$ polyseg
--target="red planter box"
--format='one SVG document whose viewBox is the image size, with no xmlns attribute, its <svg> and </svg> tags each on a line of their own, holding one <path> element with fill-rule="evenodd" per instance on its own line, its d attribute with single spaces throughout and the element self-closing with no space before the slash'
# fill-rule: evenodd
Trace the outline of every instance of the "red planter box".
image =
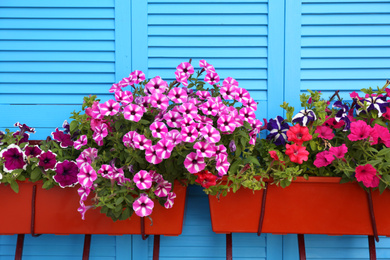
<svg viewBox="0 0 390 260">
<path fill-rule="evenodd" d="M 37 189 L 36 204 L 35 233 L 40 234 L 107 234 L 112 235 L 135 234 L 141 234 L 141 229 L 140 218 L 134 213 L 130 219 L 115 222 L 104 214 L 100 213 L 100 209 L 91 209 L 86 212 L 84 221 L 81 216 L 77 211 L 79 204 L 79 197 L 75 188 L 65 188 L 55 187 L 49 190 Z M 156 202 L 151 217 L 153 221 L 153 226 L 148 218 L 145 218 L 145 234 L 168 235 L 180 235 L 182 231 L 184 212 L 186 193 L 186 188 L 175 181 L 174 190 L 176 197 L 174 205 L 172 209 L 166 209 Z"/>
<path fill-rule="evenodd" d="M 365 191 L 356 183 L 339 184 L 341 178 L 321 177 L 312 177 L 308 180 L 300 178 L 284 189 L 275 185 L 269 185 L 266 201 L 262 233 L 286 234 L 290 233 L 305 234 L 350 235 L 373 235 L 367 196 Z M 257 191 L 253 194 L 252 190 L 241 189 L 235 193 L 230 193 L 225 197 L 221 196 L 219 201 L 215 196 L 209 196 L 211 216 L 213 231 L 217 233 L 246 232 L 255 234 L 258 230 L 263 191 Z M 381 195 L 376 191 L 373 192 L 374 208 L 379 235 L 390 235 L 390 229 L 388 219 L 390 215 L 390 207 L 386 206 L 390 204 L 390 192 L 386 191 Z"/>
<path fill-rule="evenodd" d="M 31 216 L 32 200 L 33 184 L 28 182 L 19 182 L 19 193 L 14 192 L 8 184 L 8 186 L 0 185 L 0 205 L 1 209 L 0 218 L 0 235 L 27 234 L 31 232 Z"/>
</svg>

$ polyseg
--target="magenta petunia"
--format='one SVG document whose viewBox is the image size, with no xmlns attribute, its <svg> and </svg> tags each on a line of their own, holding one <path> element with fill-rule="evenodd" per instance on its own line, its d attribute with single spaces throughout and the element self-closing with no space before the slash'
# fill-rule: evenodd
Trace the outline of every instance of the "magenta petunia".
<svg viewBox="0 0 390 260">
<path fill-rule="evenodd" d="M 235 130 L 236 126 L 235 118 L 233 116 L 229 115 L 221 115 L 218 119 L 217 121 L 218 127 L 222 132 L 232 132 Z"/>
<path fill-rule="evenodd" d="M 110 179 L 114 179 L 116 178 L 115 174 L 116 172 L 113 167 L 107 164 L 103 164 L 100 168 L 97 173 L 101 175 L 103 178 Z"/>
<path fill-rule="evenodd" d="M 166 120 L 167 125 L 174 128 L 178 128 L 181 126 L 181 122 L 183 119 L 183 118 L 179 112 L 175 112 L 170 110 L 168 112 L 164 114 L 163 119 Z"/>
<path fill-rule="evenodd" d="M 133 95 L 131 91 L 125 91 L 119 90 L 115 92 L 115 100 L 123 105 L 127 105 L 131 103 L 133 100 Z"/>
<path fill-rule="evenodd" d="M 325 126 L 317 126 L 315 133 L 317 133 L 319 134 L 318 137 L 324 139 L 331 140 L 335 136 L 333 132 L 333 129 L 329 127 Z"/>
<path fill-rule="evenodd" d="M 146 79 L 145 75 L 142 71 L 136 70 L 131 73 L 130 73 L 129 77 L 131 78 L 130 85 L 138 84 L 139 83 L 145 80 Z"/>
<path fill-rule="evenodd" d="M 183 116 L 185 116 L 193 118 L 198 114 L 198 108 L 192 103 L 184 103 L 178 107 L 180 114 L 181 112 Z"/>
<path fill-rule="evenodd" d="M 196 151 L 197 154 L 203 157 L 210 158 L 214 156 L 215 154 L 215 146 L 213 143 L 205 142 L 196 142 L 193 147 Z"/>
<path fill-rule="evenodd" d="M 85 164 L 81 167 L 80 171 L 77 176 L 79 182 L 81 186 L 90 188 L 91 186 L 92 188 L 93 183 L 97 178 L 97 174 L 96 172 L 90 164 Z"/>
<path fill-rule="evenodd" d="M 143 190 L 151 188 L 152 184 L 152 179 L 148 171 L 144 170 L 142 170 L 140 171 L 134 175 L 133 180 L 136 185 L 138 189 Z"/>
<path fill-rule="evenodd" d="M 184 165 L 187 170 L 191 173 L 193 174 L 203 170 L 204 169 L 206 165 L 203 157 L 194 152 L 190 152 L 186 157 L 184 161 Z"/>
<path fill-rule="evenodd" d="M 91 206 L 86 206 L 81 200 L 80 205 L 80 207 L 76 210 L 81 214 L 82 220 L 85 220 L 85 217 L 86 211 L 94 207 L 90 205 Z"/>
<path fill-rule="evenodd" d="M 78 179 L 77 177 L 79 170 L 75 162 L 74 162 L 66 160 L 65 161 L 57 163 L 56 166 L 56 170 L 55 168 L 56 175 L 53 176 L 53 179 L 59 184 L 61 188 L 70 187 L 72 187 L 78 183 Z"/>
<path fill-rule="evenodd" d="M 230 166 L 230 164 L 227 159 L 227 155 L 225 154 L 220 154 L 222 155 L 218 156 L 216 164 L 216 168 L 219 176 L 222 176 L 227 174 Z"/>
<path fill-rule="evenodd" d="M 209 91 L 197 91 L 196 94 L 199 98 L 199 99 L 203 100 L 207 99 L 211 97 L 211 95 Z"/>
<path fill-rule="evenodd" d="M 247 106 L 251 98 L 249 93 L 246 89 L 242 88 L 238 88 L 234 97 L 235 100 L 242 103 L 245 106 Z"/>
<path fill-rule="evenodd" d="M 124 108 L 123 111 L 124 118 L 131 121 L 138 122 L 142 117 L 144 113 L 144 109 L 140 106 L 135 104 L 130 104 Z"/>
<path fill-rule="evenodd" d="M 216 145 L 215 148 L 215 154 L 217 160 L 220 156 L 226 155 L 227 156 L 228 156 L 227 152 L 227 148 L 222 144 L 218 145 Z"/>
<path fill-rule="evenodd" d="M 163 94 L 159 93 L 155 93 L 150 96 L 150 102 L 151 106 L 162 110 L 163 111 L 164 111 L 168 108 L 169 104 L 169 100 L 167 96 Z"/>
<path fill-rule="evenodd" d="M 106 116 L 112 116 L 116 115 L 119 112 L 120 108 L 120 104 L 114 100 L 111 99 L 103 103 L 99 104 L 100 111 L 101 115 Z"/>
<path fill-rule="evenodd" d="M 247 107 L 254 111 L 257 111 L 257 105 L 258 105 L 256 101 L 252 98 L 249 98 L 248 103 L 247 101 L 246 107 Z"/>
<path fill-rule="evenodd" d="M 73 146 L 73 140 L 72 142 L 70 134 L 66 134 L 62 131 L 59 131 L 57 127 L 54 133 L 53 131 L 51 134 L 54 140 L 60 142 L 60 147 L 63 148 L 67 148 L 69 146 Z"/>
<path fill-rule="evenodd" d="M 256 117 L 255 112 L 249 108 L 248 107 L 244 107 L 242 108 L 241 108 L 238 114 L 238 117 L 242 120 L 248 122 L 250 124 L 251 124 L 255 121 Z"/>
<path fill-rule="evenodd" d="M 182 88 L 178 87 L 174 87 L 176 88 L 172 88 L 169 92 L 168 95 L 167 95 L 170 100 L 175 103 L 185 103 L 187 100 L 188 96 L 187 91 Z"/>
<path fill-rule="evenodd" d="M 199 116 L 199 120 L 198 122 L 203 124 L 206 125 L 211 125 L 213 124 L 213 120 L 212 119 L 207 117 L 208 116 Z"/>
<path fill-rule="evenodd" d="M 208 142 L 212 143 L 216 143 L 220 141 L 221 137 L 220 132 L 211 125 L 205 125 L 203 129 L 202 129 L 200 133 Z"/>
<path fill-rule="evenodd" d="M 142 150 L 144 150 L 151 147 L 152 145 L 152 141 L 146 138 L 144 135 L 137 134 L 133 136 L 133 140 L 132 142 L 135 148 Z"/>
<path fill-rule="evenodd" d="M 4 172 L 6 172 L 10 173 L 14 170 L 18 169 L 22 169 L 26 170 L 27 165 L 26 161 L 26 157 L 22 150 L 21 151 L 20 147 L 14 144 L 11 144 L 5 149 L 0 152 L 0 156 L 4 161 L 3 168 Z"/>
<path fill-rule="evenodd" d="M 184 86 L 188 86 L 188 76 L 184 73 L 179 72 L 181 71 L 176 70 L 175 73 L 176 81 L 180 83 Z"/>
<path fill-rule="evenodd" d="M 204 60 L 200 60 L 199 62 L 199 66 L 205 70 L 207 72 L 211 71 L 214 72 L 215 72 L 215 68 L 213 67 L 214 66 L 208 63 Z"/>
<path fill-rule="evenodd" d="M 162 80 L 160 76 L 156 76 L 156 77 L 150 80 L 145 86 L 145 92 L 146 94 L 163 93 L 167 90 L 168 86 L 167 82 L 163 80 Z"/>
<path fill-rule="evenodd" d="M 126 77 L 124 78 L 120 81 L 119 81 L 118 85 L 122 88 L 129 86 L 127 85 L 132 85 L 132 77 Z"/>
<path fill-rule="evenodd" d="M 205 76 L 204 81 L 210 83 L 208 84 L 213 85 L 217 84 L 220 80 L 220 78 L 218 74 L 214 71 L 208 71 L 206 75 Z"/>
<path fill-rule="evenodd" d="M 224 84 L 220 89 L 220 92 L 222 96 L 225 100 L 233 100 L 237 94 L 238 89 L 237 86 L 228 84 Z"/>
<path fill-rule="evenodd" d="M 184 115 L 184 116 L 180 123 L 181 123 L 181 128 L 186 127 L 193 126 L 195 123 L 194 118 L 190 116 Z"/>
<path fill-rule="evenodd" d="M 162 158 L 161 160 L 160 157 L 157 156 L 157 151 L 155 150 L 155 146 L 148 147 L 150 148 L 145 149 L 145 159 L 150 163 L 154 164 L 158 164 L 162 162 Z"/>
<path fill-rule="evenodd" d="M 81 168 L 85 165 L 83 164 L 91 164 L 92 162 L 92 161 L 91 157 L 87 156 L 86 155 L 85 153 L 81 153 L 78 157 L 79 158 L 76 158 L 77 165 L 80 169 Z"/>
<path fill-rule="evenodd" d="M 351 133 L 348 136 L 348 137 L 350 141 L 354 141 L 361 140 L 369 138 L 371 130 L 371 127 L 365 122 L 361 120 L 357 120 L 359 121 L 353 122 L 352 121 L 350 129 Z"/>
<path fill-rule="evenodd" d="M 29 146 L 25 147 L 25 154 L 28 158 L 28 156 L 33 157 L 38 157 L 42 152 L 42 150 L 36 145 L 32 146 Z"/>
<path fill-rule="evenodd" d="M 167 141 L 168 140 L 170 141 L 175 145 L 177 145 L 181 143 L 182 141 L 182 137 L 179 131 L 177 130 L 172 130 L 170 131 L 169 131 L 165 137 Z"/>
<path fill-rule="evenodd" d="M 183 62 L 177 66 L 176 71 L 177 71 L 182 75 L 183 75 L 187 76 L 187 78 L 191 76 L 194 72 L 194 68 L 193 67 L 190 63 L 186 62 Z"/>
<path fill-rule="evenodd" d="M 126 147 L 128 147 L 135 148 L 134 139 L 136 135 L 137 137 L 138 133 L 134 131 L 130 131 L 124 135 L 122 139 L 123 142 Z"/>
<path fill-rule="evenodd" d="M 78 139 L 74 142 L 73 146 L 76 150 L 80 150 L 82 146 L 86 145 L 88 140 L 86 135 L 83 135 L 78 138 L 80 139 Z"/>
<path fill-rule="evenodd" d="M 331 152 L 333 156 L 334 156 L 340 159 L 343 159 L 345 155 L 348 151 L 348 149 L 346 145 L 344 144 L 340 145 L 342 146 L 335 147 L 331 147 L 329 150 L 329 152 Z"/>
<path fill-rule="evenodd" d="M 157 143 L 155 146 L 156 153 L 159 158 L 164 159 L 168 159 L 171 155 L 171 153 L 173 149 L 175 146 L 173 143 L 165 138 L 157 142 Z"/>
<path fill-rule="evenodd" d="M 170 193 L 172 188 L 172 184 L 170 182 L 163 180 L 157 186 L 155 192 L 154 192 L 156 196 L 161 197 L 166 197 Z"/>
<path fill-rule="evenodd" d="M 133 205 L 133 209 L 137 216 L 141 217 L 145 217 L 150 215 L 152 213 L 154 206 L 154 202 L 145 194 L 141 194 L 139 198 L 134 201 Z"/>
<path fill-rule="evenodd" d="M 56 154 L 50 151 L 46 151 L 48 152 L 43 152 L 39 157 L 39 161 L 38 165 L 42 167 L 46 170 L 47 169 L 54 169 L 57 162 L 56 159 Z"/>
<path fill-rule="evenodd" d="M 80 201 L 86 201 L 91 191 L 91 189 L 89 188 L 80 186 L 80 187 L 77 191 L 80 198 Z"/>
<path fill-rule="evenodd" d="M 152 170 L 149 171 L 149 172 L 153 181 L 154 182 L 159 183 L 163 181 L 164 181 L 163 177 L 162 175 L 157 173 L 156 171 Z"/>
<path fill-rule="evenodd" d="M 182 140 L 183 142 L 187 142 L 191 143 L 195 141 L 196 140 L 198 136 L 198 132 L 194 126 L 190 126 L 186 127 L 182 127 L 181 132 Z"/>
<path fill-rule="evenodd" d="M 98 126 L 94 129 L 93 138 L 95 141 L 96 142 L 102 141 L 108 134 L 108 129 L 107 124 L 104 123 L 99 126 Z"/>
<path fill-rule="evenodd" d="M 204 103 L 199 107 L 203 114 L 208 115 L 216 116 L 218 114 L 219 108 L 218 104 L 210 100 L 208 100 L 208 101 Z"/>
<path fill-rule="evenodd" d="M 165 203 L 164 202 L 164 206 L 167 210 L 168 209 L 172 208 L 174 203 L 174 199 L 176 198 L 176 194 L 174 192 L 170 192 L 167 196 L 167 199 Z"/>
<path fill-rule="evenodd" d="M 331 164 L 335 159 L 332 152 L 328 151 L 324 151 L 319 153 L 316 155 L 316 158 L 313 164 L 318 168 L 327 166 Z"/>
<path fill-rule="evenodd" d="M 110 93 L 114 93 L 121 90 L 121 85 L 120 85 L 116 83 L 114 84 L 113 84 L 109 90 Z"/>
<path fill-rule="evenodd" d="M 152 136 L 156 138 L 164 138 L 168 131 L 168 129 L 164 123 L 162 122 L 153 122 L 149 127 L 152 133 Z"/>
<path fill-rule="evenodd" d="M 367 164 L 365 165 L 360 165 L 356 167 L 355 178 L 356 176 L 357 181 L 362 182 L 363 182 L 364 186 L 369 187 L 375 188 L 376 187 L 379 185 L 379 177 L 376 175 L 377 171 L 371 164 Z"/>
</svg>

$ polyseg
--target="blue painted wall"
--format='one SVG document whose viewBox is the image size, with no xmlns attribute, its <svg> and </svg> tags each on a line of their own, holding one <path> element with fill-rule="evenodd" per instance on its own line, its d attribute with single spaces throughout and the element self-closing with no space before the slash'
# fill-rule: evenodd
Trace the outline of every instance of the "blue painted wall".
<svg viewBox="0 0 390 260">
<path fill-rule="evenodd" d="M 107 91 L 110 86 L 136 69 L 144 71 L 149 78 L 158 75 L 172 81 L 175 67 L 181 62 L 192 58 L 196 65 L 202 57 L 214 65 L 222 78 L 229 76 L 236 78 L 242 87 L 247 88 L 259 103 L 258 118 L 270 118 L 282 113 L 279 105 L 285 100 L 297 106 L 299 94 L 309 88 L 331 95 L 331 91 L 341 89 L 343 95 L 363 87 L 382 85 L 390 74 L 390 1 L 382 0 L 269 0 L 196 0 L 94 0 L 34 0 L 0 0 L 0 129 L 11 128 L 16 120 L 38 128 L 34 139 L 43 139 L 69 116 L 71 110 L 80 110 L 83 95 L 97 94 L 104 99 L 108 98 Z M 177 237 L 163 237 L 161 241 L 161 259 L 225 259 L 225 236 L 212 233 L 207 198 L 198 187 L 190 187 L 188 195 L 183 234 Z M 292 260 L 298 259 L 296 235 L 275 235 L 233 234 L 233 259 L 253 259 Z M 308 259 L 368 259 L 368 245 L 366 237 L 352 236 L 333 237 L 312 235 L 306 237 Z M 152 259 L 152 238 L 145 242 L 138 236 L 92 236 L 91 259 Z M 24 259 L 81 259 L 83 236 L 74 235 L 66 236 L 45 235 L 38 238 L 26 236 Z M 0 259 L 13 259 L 17 236 L 0 236 Z M 390 240 L 384 237 L 377 245 L 378 259 L 390 259 Z"/>
</svg>

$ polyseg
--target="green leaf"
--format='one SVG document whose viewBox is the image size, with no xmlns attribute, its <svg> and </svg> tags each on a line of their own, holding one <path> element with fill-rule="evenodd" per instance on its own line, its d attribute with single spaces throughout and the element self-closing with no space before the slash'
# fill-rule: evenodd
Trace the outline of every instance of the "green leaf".
<svg viewBox="0 0 390 260">
<path fill-rule="evenodd" d="M 383 148 L 385 149 L 381 149 L 378 153 L 377 155 L 380 156 L 384 156 L 390 153 L 390 148 Z"/>
<path fill-rule="evenodd" d="M 75 129 L 76 129 L 78 125 L 77 121 L 72 121 L 70 124 L 70 131 L 73 133 Z"/>
<path fill-rule="evenodd" d="M 39 179 L 41 176 L 41 169 L 38 167 L 36 167 L 31 173 L 31 181 L 35 182 L 35 181 L 39 180 Z"/>
<path fill-rule="evenodd" d="M 124 199 L 123 197 L 120 197 L 116 199 L 115 204 L 118 205 L 122 203 Z"/>
<path fill-rule="evenodd" d="M 254 157 L 252 156 L 248 156 L 250 157 L 245 158 L 244 162 L 247 163 L 251 162 L 252 163 L 256 164 L 256 165 L 260 166 L 260 164 L 258 160 Z"/>
<path fill-rule="evenodd" d="M 129 208 L 127 206 L 124 211 L 123 211 L 121 216 L 120 218 L 121 220 L 125 220 L 129 218 L 130 218 L 131 212 Z"/>
<path fill-rule="evenodd" d="M 19 191 L 19 187 L 18 183 L 14 180 L 13 179 L 10 183 L 10 185 L 14 192 L 18 193 Z"/>
<path fill-rule="evenodd" d="M 386 184 L 381 181 L 382 182 L 380 182 L 378 187 L 381 194 L 383 193 L 387 186 Z"/>
<path fill-rule="evenodd" d="M 252 126 L 246 121 L 244 121 L 244 127 L 249 130 L 253 129 L 252 128 Z"/>
<path fill-rule="evenodd" d="M 53 187 L 54 186 L 52 182 L 48 181 L 47 181 L 43 184 L 42 188 L 45 189 L 49 189 Z"/>
</svg>

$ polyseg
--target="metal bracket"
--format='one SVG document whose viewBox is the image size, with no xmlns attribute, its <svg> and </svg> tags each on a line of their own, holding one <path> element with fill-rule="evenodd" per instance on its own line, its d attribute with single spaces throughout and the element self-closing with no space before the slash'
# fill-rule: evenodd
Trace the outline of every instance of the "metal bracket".
<svg viewBox="0 0 390 260">
<path fill-rule="evenodd" d="M 153 260 L 157 260 L 159 259 L 160 245 L 160 235 L 154 235 L 154 239 L 153 252 Z"/>
<path fill-rule="evenodd" d="M 268 182 L 266 182 L 265 185 L 265 187 L 263 191 L 262 200 L 261 212 L 260 213 L 259 223 L 257 235 L 260 236 L 262 233 L 262 228 L 264 220 L 265 210 L 266 200 L 268 188 Z"/>
<path fill-rule="evenodd" d="M 141 223 L 140 221 L 141 229 L 141 235 L 143 240 L 146 240 L 149 236 L 150 235 L 145 235 L 145 217 L 141 217 Z"/>
<path fill-rule="evenodd" d="M 373 235 L 374 235 L 376 241 L 379 242 L 379 238 L 377 228 L 374 211 L 372 196 L 371 191 L 371 187 L 367 192 L 367 196 L 370 213 L 371 223 L 373 231 Z"/>
<path fill-rule="evenodd" d="M 89 258 L 90 253 L 91 239 L 91 234 L 85 234 L 84 243 L 83 253 L 82 260 L 88 260 Z"/>
<path fill-rule="evenodd" d="M 31 235 L 34 237 L 38 237 L 42 235 L 40 234 L 35 234 L 35 214 L 36 196 L 36 185 L 33 186 L 32 195 L 31 213 Z"/>
<path fill-rule="evenodd" d="M 24 242 L 24 239 L 25 235 L 23 234 L 18 234 L 17 239 L 17 241 L 15 253 L 15 260 L 21 260 L 22 258 Z"/>
<path fill-rule="evenodd" d="M 297 234 L 298 238 L 299 255 L 299 259 L 302 260 L 306 260 L 305 242 L 304 238 L 304 234 Z"/>
<path fill-rule="evenodd" d="M 378 259 L 376 257 L 376 252 L 375 241 L 374 236 L 368 236 L 369 248 L 369 252 L 370 260 L 374 260 Z"/>
<path fill-rule="evenodd" d="M 226 260 L 231 260 L 233 259 L 232 254 L 232 233 L 228 233 L 230 234 L 226 234 Z"/>
</svg>

